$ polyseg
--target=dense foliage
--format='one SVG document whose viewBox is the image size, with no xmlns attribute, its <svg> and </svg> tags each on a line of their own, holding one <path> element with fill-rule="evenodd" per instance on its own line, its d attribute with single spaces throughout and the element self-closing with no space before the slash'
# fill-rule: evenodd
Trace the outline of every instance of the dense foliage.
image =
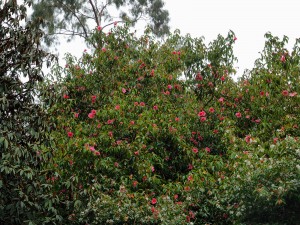
<svg viewBox="0 0 300 225">
<path fill-rule="evenodd" d="M 4 224 L 280 224 L 300 224 L 300 191 L 299 96 L 300 68 L 299 39 L 290 53 L 286 48 L 287 36 L 282 40 L 267 33 L 265 46 L 253 69 L 248 71 L 236 82 L 230 77 L 235 73 L 233 47 L 236 40 L 234 33 L 230 31 L 226 37 L 220 35 L 207 46 L 202 39 L 182 36 L 178 30 L 163 42 L 158 42 L 150 29 L 141 37 L 135 37 L 126 26 L 115 26 L 107 33 L 102 29 L 94 29 L 88 39 L 96 49 L 85 50 L 79 60 L 67 54 L 65 68 L 56 65 L 51 72 L 55 80 L 42 81 L 41 65 L 47 54 L 39 49 L 39 41 L 42 35 L 35 22 L 26 22 L 24 26 L 20 25 L 21 18 L 25 18 L 26 8 L 9 1 L 1 10 L 1 60 L 0 147 L 1 151 L 0 166 L 0 222 Z M 28 79 L 21 83 L 21 76 Z"/>
<path fill-rule="evenodd" d="M 101 41 L 101 47 L 89 54 L 87 50 L 79 60 L 68 55 L 66 68 L 56 68 L 57 77 L 64 74 L 59 83 L 53 86 L 57 101 L 53 102 L 54 96 L 49 97 L 49 112 L 57 128 L 53 133 L 57 150 L 54 156 L 54 169 L 58 172 L 53 182 L 60 197 L 66 204 L 66 216 L 74 223 L 103 224 L 249 224 L 261 222 L 265 224 L 297 224 L 299 220 L 299 123 L 299 86 L 299 66 L 298 41 L 290 54 L 284 47 L 285 41 L 268 34 L 265 48 L 255 67 L 235 83 L 230 76 L 234 71 L 232 47 L 236 39 L 231 31 L 227 37 L 218 36 L 216 40 L 206 46 L 202 39 L 194 39 L 189 36 L 182 37 L 178 31 L 161 44 L 148 33 L 138 39 L 129 33 L 127 28 L 114 28 L 108 33 L 96 31 L 90 40 Z"/>
<path fill-rule="evenodd" d="M 51 186 L 46 180 L 47 171 L 44 170 L 46 164 L 51 156 L 50 152 L 42 155 L 41 151 L 49 141 L 49 128 L 46 120 L 46 116 L 41 107 L 35 103 L 34 98 L 37 97 L 37 83 L 43 80 L 41 69 L 44 60 L 51 60 L 50 56 L 40 49 L 39 45 L 42 32 L 37 28 L 39 21 L 34 21 L 23 23 L 26 16 L 26 5 L 17 5 L 16 1 L 9 1 L 3 4 L 0 0 L 0 115 L 0 224 L 40 224 L 44 221 L 51 221 L 56 215 L 56 209 L 51 206 L 52 197 L 50 192 Z M 26 82 L 22 82 L 22 79 L 26 79 Z"/>
</svg>

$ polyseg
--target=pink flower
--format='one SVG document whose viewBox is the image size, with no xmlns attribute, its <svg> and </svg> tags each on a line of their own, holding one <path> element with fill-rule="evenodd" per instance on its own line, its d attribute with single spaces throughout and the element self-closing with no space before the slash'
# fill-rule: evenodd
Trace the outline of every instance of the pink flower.
<svg viewBox="0 0 300 225">
<path fill-rule="evenodd" d="M 135 121 L 130 121 L 130 124 L 133 125 L 135 124 Z"/>
<path fill-rule="evenodd" d="M 102 30 L 102 27 L 101 26 L 97 26 L 97 30 L 100 31 Z"/>
<path fill-rule="evenodd" d="M 93 103 L 95 103 L 96 99 L 96 95 L 92 95 L 94 96 L 91 96 L 92 102 Z"/>
<path fill-rule="evenodd" d="M 154 166 L 151 166 L 151 171 L 154 172 L 155 170 Z"/>
<path fill-rule="evenodd" d="M 196 76 L 196 80 L 201 81 L 203 80 L 203 78 L 199 72 Z"/>
<path fill-rule="evenodd" d="M 74 117 L 77 118 L 79 117 L 79 113 L 74 113 Z"/>
<path fill-rule="evenodd" d="M 156 105 L 154 105 L 153 108 L 154 110 L 158 110 L 158 106 Z"/>
<path fill-rule="evenodd" d="M 250 143 L 251 137 L 250 135 L 247 135 L 245 138 L 246 143 Z"/>
<path fill-rule="evenodd" d="M 107 122 L 107 124 L 113 124 L 114 120 L 110 120 L 110 118 Z"/>
<path fill-rule="evenodd" d="M 213 107 L 210 107 L 209 110 L 210 113 L 214 113 L 215 111 Z"/>
<path fill-rule="evenodd" d="M 205 150 L 206 152 L 210 153 L 211 149 L 208 147 L 206 147 Z"/>
<path fill-rule="evenodd" d="M 69 132 L 67 133 L 68 137 L 72 138 L 74 134 L 71 132 Z"/>
<path fill-rule="evenodd" d="M 144 102 L 140 102 L 140 104 L 139 105 L 143 107 L 145 106 L 145 103 Z"/>
<path fill-rule="evenodd" d="M 176 117 L 175 120 L 176 122 L 180 121 L 180 118 Z"/>
<path fill-rule="evenodd" d="M 95 150 L 94 146 L 90 146 L 89 149 L 91 152 L 94 152 Z"/>
<path fill-rule="evenodd" d="M 170 91 L 172 89 L 172 85 L 168 85 L 167 87 Z"/>
<path fill-rule="evenodd" d="M 136 187 L 138 183 L 139 182 L 135 180 L 135 181 L 132 182 L 134 188 L 135 187 Z"/>
<path fill-rule="evenodd" d="M 221 81 L 225 81 L 225 76 L 222 76 L 221 79 Z"/>
<path fill-rule="evenodd" d="M 122 88 L 122 93 L 124 93 L 125 94 L 127 90 L 124 88 Z"/>
<path fill-rule="evenodd" d="M 264 96 L 264 91 L 261 91 L 260 94 L 260 96 Z"/>
<path fill-rule="evenodd" d="M 154 205 L 157 203 L 157 199 L 155 198 L 154 198 L 151 200 L 151 204 Z"/>
<path fill-rule="evenodd" d="M 88 116 L 91 120 L 92 119 L 95 117 L 95 114 L 93 113 L 89 113 Z"/>
<path fill-rule="evenodd" d="M 198 148 L 195 147 L 191 150 L 195 153 L 198 153 Z"/>
<path fill-rule="evenodd" d="M 234 37 L 234 41 L 238 40 L 237 39 L 237 37 Z"/>
<path fill-rule="evenodd" d="M 120 105 L 116 105 L 115 108 L 117 110 L 119 110 L 120 109 Z"/>
<path fill-rule="evenodd" d="M 297 92 L 292 92 L 294 93 L 290 93 L 289 96 L 292 97 L 296 96 L 297 94 Z"/>
<path fill-rule="evenodd" d="M 117 26 L 118 22 L 116 20 L 114 23 L 114 26 Z"/>
<path fill-rule="evenodd" d="M 221 99 L 220 97 L 218 101 L 222 103 L 223 101 L 224 103 L 224 98 L 222 96 Z"/>
<path fill-rule="evenodd" d="M 134 102 L 134 106 L 138 106 L 140 104 L 138 102 Z"/>
<path fill-rule="evenodd" d="M 94 110 L 91 110 L 92 115 L 93 114 L 96 114 L 96 110 L 92 109 Z"/>
<path fill-rule="evenodd" d="M 240 112 L 236 112 L 238 113 L 235 113 L 235 115 L 237 118 L 241 118 L 241 116 L 242 116 Z"/>
<path fill-rule="evenodd" d="M 188 181 L 193 181 L 193 176 L 191 175 L 188 176 Z"/>
<path fill-rule="evenodd" d="M 200 120 L 202 122 L 206 121 L 206 117 L 201 117 Z"/>
<path fill-rule="evenodd" d="M 286 90 L 283 90 L 282 93 L 283 96 L 288 96 L 289 94 L 290 93 Z"/>
<path fill-rule="evenodd" d="M 95 155 L 99 156 L 100 154 L 100 152 L 99 151 L 95 151 Z"/>
<path fill-rule="evenodd" d="M 193 165 L 191 164 L 189 164 L 188 167 L 189 170 L 192 170 L 193 169 Z"/>
<path fill-rule="evenodd" d="M 204 112 L 203 110 L 199 112 L 198 115 L 198 116 L 203 117 L 207 116 L 206 115 L 205 110 Z"/>
<path fill-rule="evenodd" d="M 286 59 L 284 55 L 282 55 L 280 61 L 284 63 L 286 62 Z"/>
<path fill-rule="evenodd" d="M 63 97 L 65 99 L 69 99 L 69 96 L 66 94 L 64 94 Z"/>
</svg>

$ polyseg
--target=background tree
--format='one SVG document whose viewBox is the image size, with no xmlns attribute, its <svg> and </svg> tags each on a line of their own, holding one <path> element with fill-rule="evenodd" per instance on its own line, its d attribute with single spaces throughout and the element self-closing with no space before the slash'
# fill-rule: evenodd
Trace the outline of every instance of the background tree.
<svg viewBox="0 0 300 225">
<path fill-rule="evenodd" d="M 40 49 L 40 40 L 43 34 L 39 27 L 40 21 L 23 21 L 26 17 L 26 8 L 30 4 L 25 0 L 23 5 L 18 5 L 16 1 L 0 1 L 0 89 L 0 206 L 0 224 L 42 224 L 42 222 L 52 221 L 55 216 L 56 211 L 52 205 L 55 201 L 49 193 L 51 186 L 47 180 L 47 173 L 43 170 L 45 166 L 46 162 L 50 160 L 51 156 L 50 152 L 43 152 L 43 147 L 48 139 L 48 124 L 45 120 L 45 114 L 41 107 L 34 102 L 37 96 L 36 85 L 43 80 L 42 66 L 45 59 L 49 63 L 52 57 Z"/>
<path fill-rule="evenodd" d="M 91 30 L 96 27 L 100 30 L 120 22 L 125 22 L 133 26 L 139 19 L 145 19 L 148 23 L 154 33 L 158 36 L 162 36 L 169 32 L 169 28 L 168 24 L 169 20 L 169 14 L 167 10 L 163 9 L 165 3 L 161 0 L 107 0 L 103 1 L 91 0 L 54 0 L 50 1 L 46 0 L 34 0 L 32 17 L 35 18 L 41 17 L 48 23 L 42 24 L 46 31 L 45 41 L 48 46 L 57 40 L 58 35 L 66 35 L 70 41 L 75 36 L 79 36 L 87 40 L 91 34 Z M 114 15 L 114 11 L 117 15 L 116 9 L 119 13 L 119 16 Z"/>
</svg>

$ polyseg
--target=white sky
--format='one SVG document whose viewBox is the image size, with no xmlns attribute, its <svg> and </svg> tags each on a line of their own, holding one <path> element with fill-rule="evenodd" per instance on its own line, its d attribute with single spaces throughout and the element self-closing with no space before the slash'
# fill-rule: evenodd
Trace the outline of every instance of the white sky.
<svg viewBox="0 0 300 225">
<path fill-rule="evenodd" d="M 177 27 L 183 35 L 189 33 L 194 37 L 204 36 L 207 43 L 215 39 L 218 34 L 227 35 L 229 30 L 233 30 L 238 38 L 234 48 L 234 53 L 238 60 L 236 67 L 238 71 L 237 76 L 240 76 L 246 68 L 251 69 L 255 59 L 259 58 L 259 52 L 262 51 L 264 44 L 264 34 L 269 31 L 273 34 L 282 38 L 284 34 L 290 38 L 289 46 L 291 50 L 296 38 L 300 38 L 300 0 L 165 0 L 165 8 L 169 11 L 171 20 L 170 25 L 173 32 Z M 71 44 L 63 44 L 59 47 L 61 55 L 65 52 L 69 52 L 78 57 L 81 55 L 84 49 L 83 41 L 78 41 Z"/>
</svg>

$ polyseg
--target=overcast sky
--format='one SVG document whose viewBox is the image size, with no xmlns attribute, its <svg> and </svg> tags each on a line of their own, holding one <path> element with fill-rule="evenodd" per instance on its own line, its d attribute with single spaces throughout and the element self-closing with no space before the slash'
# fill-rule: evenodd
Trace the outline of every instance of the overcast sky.
<svg viewBox="0 0 300 225">
<path fill-rule="evenodd" d="M 246 68 L 251 69 L 255 59 L 259 58 L 259 52 L 262 51 L 264 44 L 264 34 L 269 31 L 273 34 L 282 38 L 284 34 L 290 38 L 289 47 L 291 48 L 295 42 L 295 38 L 300 38 L 300 0 L 209 0 L 164 0 L 166 4 L 165 8 L 169 11 L 171 20 L 170 24 L 172 31 L 177 28 L 184 34 L 189 33 L 194 37 L 204 36 L 207 43 L 216 38 L 218 34 L 226 35 L 230 29 L 236 33 L 237 40 L 234 48 L 234 52 L 239 61 L 236 65 L 238 69 L 238 75 L 239 77 Z M 76 56 L 80 56 L 85 47 L 77 43 L 70 45 L 61 45 L 61 53 L 70 52 Z M 144 30 L 141 27 L 136 29 Z"/>
</svg>

